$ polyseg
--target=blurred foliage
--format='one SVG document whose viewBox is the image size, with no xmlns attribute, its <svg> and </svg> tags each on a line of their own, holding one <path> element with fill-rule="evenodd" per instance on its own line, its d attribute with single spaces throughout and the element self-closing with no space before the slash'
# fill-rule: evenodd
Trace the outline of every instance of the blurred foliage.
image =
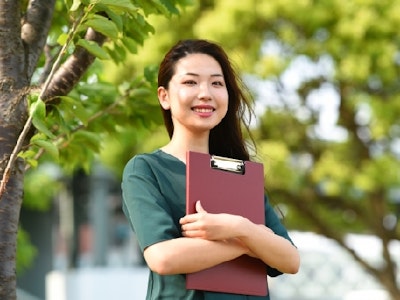
<svg viewBox="0 0 400 300">
<path fill-rule="evenodd" d="M 29 234 L 21 228 L 18 229 L 17 242 L 17 253 L 16 268 L 17 274 L 21 275 L 31 264 L 33 260 L 37 254 L 37 249 L 30 242 Z"/>
<path fill-rule="evenodd" d="M 48 210 L 51 206 L 55 196 L 59 193 L 61 186 L 60 178 L 55 173 L 51 168 L 46 168 L 46 164 L 39 167 L 28 171 L 25 176 L 24 193 L 24 207 L 31 210 L 43 211 Z M 36 200 L 40 199 L 40 201 Z"/>
<path fill-rule="evenodd" d="M 118 66 L 107 63 L 110 77 L 118 83 L 130 73 L 140 70 L 145 66 L 158 64 L 166 50 L 179 39 L 193 37 L 211 39 L 223 45 L 240 71 L 246 75 L 254 93 L 257 105 L 262 106 L 264 113 L 257 118 L 257 127 L 254 132 L 258 146 L 258 156 L 265 157 L 267 187 L 273 202 L 287 205 L 285 221 L 290 228 L 310 229 L 338 239 L 348 231 L 382 234 L 382 228 L 377 228 L 368 221 L 369 215 L 364 206 L 374 205 L 375 201 L 385 204 L 386 209 L 374 218 L 382 220 L 386 215 L 395 214 L 388 190 L 396 187 L 399 180 L 399 151 L 395 146 L 400 136 L 398 119 L 399 109 L 399 85 L 397 73 L 399 69 L 398 33 L 395 29 L 400 19 L 394 12 L 400 9 L 399 4 L 391 1 L 353 1 L 331 0 L 322 2 L 281 0 L 272 2 L 258 1 L 197 1 L 180 15 L 169 19 L 154 17 L 152 23 L 156 31 L 126 64 Z M 309 227 L 309 215 L 317 204 L 332 212 L 331 218 L 321 217 Z M 396 230 L 392 228 L 384 229 L 391 238 L 399 234 L 398 225 Z M 391 171 L 380 173 L 383 168 L 382 161 L 392 164 Z M 329 128 L 321 133 L 322 126 L 328 122 Z M 320 93 L 328 88 L 331 95 Z"/>
</svg>

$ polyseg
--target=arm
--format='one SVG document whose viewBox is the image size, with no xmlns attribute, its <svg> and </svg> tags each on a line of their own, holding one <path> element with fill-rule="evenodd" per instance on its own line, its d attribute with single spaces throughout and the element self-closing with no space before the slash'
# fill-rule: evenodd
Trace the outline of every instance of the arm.
<svg viewBox="0 0 400 300">
<path fill-rule="evenodd" d="M 209 268 L 223 262 L 234 259 L 246 253 L 247 249 L 237 240 L 232 239 L 228 240 L 213 241 L 204 239 L 182 237 L 164 241 L 150 246 L 145 249 L 144 254 L 145 259 L 150 269 L 155 272 L 164 275 L 172 274 L 189 273 L 198 271 Z"/>
<path fill-rule="evenodd" d="M 276 234 L 266 226 L 254 224 L 249 219 L 242 218 L 240 222 L 239 231 L 239 239 L 248 247 L 252 254 L 254 256 L 264 261 L 268 265 L 284 273 L 289 273 L 294 274 L 298 272 L 300 261 L 299 253 L 295 247 L 286 239 Z"/>
<path fill-rule="evenodd" d="M 289 241 L 282 237 L 273 233 L 271 229 L 263 225 L 255 224 L 249 220 L 240 216 L 225 214 L 208 214 L 202 207 L 198 201 L 196 208 L 198 213 L 194 214 L 188 215 L 181 219 L 183 234 L 188 237 L 195 238 L 200 238 L 208 240 L 223 240 L 238 239 L 248 249 L 247 254 L 259 258 L 268 265 L 285 273 L 297 273 L 300 262 L 298 251 Z"/>
<path fill-rule="evenodd" d="M 172 189 L 173 193 L 168 194 L 171 190 L 171 184 L 167 181 L 162 187 L 154 172 L 154 165 L 152 168 L 143 156 L 139 156 L 128 163 L 125 169 L 122 183 L 123 197 L 123 209 L 135 232 L 140 246 L 143 251 L 145 260 L 152 271 L 162 274 L 180 274 L 198 271 L 235 258 L 249 250 L 238 240 L 220 241 L 213 241 L 201 239 L 194 239 L 183 237 L 179 223 L 179 219 L 173 216 L 174 212 L 171 208 L 186 202 L 183 188 L 185 184 L 184 177 L 180 184 L 173 176 L 167 176 L 175 181 Z M 175 198 L 178 194 L 182 198 Z M 163 176 L 166 170 L 162 170 Z M 184 207 L 181 212 L 184 213 Z"/>
</svg>

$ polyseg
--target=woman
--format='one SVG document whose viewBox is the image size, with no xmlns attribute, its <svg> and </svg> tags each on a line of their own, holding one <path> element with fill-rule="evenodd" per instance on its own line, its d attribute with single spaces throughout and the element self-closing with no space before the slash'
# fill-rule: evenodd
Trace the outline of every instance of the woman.
<svg viewBox="0 0 400 300">
<path fill-rule="evenodd" d="M 240 79 L 235 73 L 227 56 L 221 47 L 211 42 L 203 40 L 184 40 L 175 45 L 166 55 L 160 66 L 158 78 L 158 98 L 163 113 L 165 125 L 170 137 L 169 143 L 151 153 L 137 155 L 128 162 L 124 171 L 122 184 L 124 212 L 132 225 L 150 271 L 147 295 L 148 299 L 269 299 L 269 295 L 262 297 L 217 293 L 189 290 L 185 289 L 185 274 L 205 269 L 236 258 L 242 255 L 249 255 L 260 259 L 267 265 L 268 275 L 275 276 L 285 273 L 297 273 L 299 266 L 299 255 L 292 243 L 285 228 L 280 222 L 266 198 L 266 224 L 255 224 L 245 218 L 236 215 L 207 213 L 198 201 L 196 205 L 197 213 L 185 216 L 185 160 L 187 151 L 206 153 L 249 161 L 249 154 L 241 131 L 243 126 L 248 127 L 244 121 L 245 111 L 250 107 Z"/>
</svg>

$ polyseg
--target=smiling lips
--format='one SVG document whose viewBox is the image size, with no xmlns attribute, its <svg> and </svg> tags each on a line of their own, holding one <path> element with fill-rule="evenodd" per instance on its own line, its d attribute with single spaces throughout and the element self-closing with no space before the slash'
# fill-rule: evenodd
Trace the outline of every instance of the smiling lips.
<svg viewBox="0 0 400 300">
<path fill-rule="evenodd" d="M 192 108 L 192 110 L 195 112 L 204 114 L 211 113 L 215 110 L 213 107 L 209 106 L 197 106 Z"/>
<path fill-rule="evenodd" d="M 209 106 L 206 107 L 202 106 L 197 106 L 192 108 L 192 110 L 199 116 L 203 118 L 206 118 L 211 116 L 215 110 L 213 107 Z"/>
<path fill-rule="evenodd" d="M 193 108 L 193 111 L 200 113 L 209 113 L 214 111 L 214 109 L 210 108 Z"/>
</svg>

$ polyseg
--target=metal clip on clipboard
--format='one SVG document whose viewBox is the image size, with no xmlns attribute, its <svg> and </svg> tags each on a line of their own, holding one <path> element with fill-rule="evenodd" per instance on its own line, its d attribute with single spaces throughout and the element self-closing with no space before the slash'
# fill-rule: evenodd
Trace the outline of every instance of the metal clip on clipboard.
<svg viewBox="0 0 400 300">
<path fill-rule="evenodd" d="M 245 166 L 244 161 L 235 159 L 218 156 L 212 155 L 210 160 L 211 168 L 216 169 L 222 170 L 230 172 L 237 173 L 243 175 L 245 172 Z"/>
</svg>

